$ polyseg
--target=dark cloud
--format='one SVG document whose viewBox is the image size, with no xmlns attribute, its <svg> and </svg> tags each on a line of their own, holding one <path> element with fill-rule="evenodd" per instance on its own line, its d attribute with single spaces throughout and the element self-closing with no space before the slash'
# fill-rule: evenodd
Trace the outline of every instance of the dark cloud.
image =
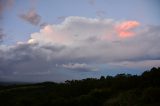
<svg viewBox="0 0 160 106">
<path fill-rule="evenodd" d="M 41 21 L 41 16 L 33 9 L 29 10 L 27 13 L 21 14 L 19 16 L 20 18 L 28 22 L 33 25 L 38 25 Z"/>
<path fill-rule="evenodd" d="M 15 46 L 10 47 L 12 46 L 1 47 L 0 52 L 0 78 L 3 78 L 3 80 L 7 80 L 30 81 L 44 81 L 48 80 L 61 81 L 74 78 L 74 76 L 68 76 L 64 70 L 66 70 L 67 69 L 63 67 L 57 67 L 57 64 L 60 64 L 62 66 L 62 64 L 67 64 L 68 62 L 73 60 L 62 54 L 64 52 L 65 48 L 66 47 L 61 46 L 57 46 L 51 45 L 50 44 L 39 46 L 41 45 L 23 44 L 18 44 Z M 74 71 L 78 71 L 81 69 L 82 72 L 82 68 L 76 68 L 78 69 Z M 59 76 L 61 77 L 57 77 L 57 75 Z M 86 67 L 87 68 L 83 68 L 84 69 L 88 68 Z"/>
</svg>

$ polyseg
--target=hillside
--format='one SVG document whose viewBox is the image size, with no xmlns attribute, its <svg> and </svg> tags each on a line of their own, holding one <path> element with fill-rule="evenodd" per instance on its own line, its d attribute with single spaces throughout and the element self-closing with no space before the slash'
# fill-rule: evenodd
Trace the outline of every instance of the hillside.
<svg viewBox="0 0 160 106">
<path fill-rule="evenodd" d="M 149 71 L 146 71 L 139 76 L 135 75 L 125 74 L 119 74 L 114 77 L 112 76 L 105 76 L 107 77 L 102 76 L 100 79 L 90 78 L 79 80 L 65 81 L 65 83 L 46 82 L 34 84 L 29 84 L 7 85 L 1 85 L 0 88 L 0 106 L 160 106 L 160 68 L 153 68 Z"/>
</svg>

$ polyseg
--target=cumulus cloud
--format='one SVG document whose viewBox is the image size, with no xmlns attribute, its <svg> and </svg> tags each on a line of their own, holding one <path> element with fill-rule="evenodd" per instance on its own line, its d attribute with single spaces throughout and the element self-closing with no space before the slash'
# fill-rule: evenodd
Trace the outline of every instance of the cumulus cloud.
<svg viewBox="0 0 160 106">
<path fill-rule="evenodd" d="M 75 42 L 82 42 L 88 39 L 93 38 L 99 37 L 106 33 L 107 31 L 109 34 L 109 31 L 112 32 L 111 30 L 112 26 L 113 23 L 111 19 L 103 19 L 105 20 L 94 19 L 82 17 L 67 17 L 61 24 L 55 25 L 49 25 L 40 30 L 40 32 L 31 34 L 31 38 L 34 39 L 35 39 L 41 42 L 50 42 L 60 44 L 71 44 Z"/>
<path fill-rule="evenodd" d="M 103 66 L 104 69 L 104 64 L 109 65 L 115 66 L 119 64 L 124 67 L 128 67 L 124 65 L 125 64 L 130 64 L 127 66 L 147 67 L 148 63 L 154 66 L 160 65 L 160 49 L 159 51 L 160 43 L 159 41 L 160 37 L 160 32 L 159 30 L 160 26 L 138 26 L 140 22 L 134 20 L 130 21 L 125 20 L 121 22 L 111 19 L 97 19 L 81 17 L 67 17 L 62 23 L 58 24 L 51 25 L 47 25 L 38 32 L 32 33 L 29 40 L 25 42 L 19 42 L 15 45 L 9 46 L 4 45 L 0 45 L 0 76 L 4 78 L 12 77 L 13 78 L 17 78 L 17 76 L 28 76 L 34 74 L 34 78 L 40 75 L 48 76 L 49 75 L 52 80 L 62 80 L 70 79 L 74 77 L 73 73 L 68 70 L 83 72 L 92 72 L 96 69 L 98 72 L 99 67 Z M 122 31 L 133 32 L 136 36 L 128 36 L 125 38 L 121 37 L 117 31 L 117 26 L 119 26 Z M 62 76 L 57 78 L 57 75 Z M 133 30 L 131 29 L 137 27 Z"/>
<path fill-rule="evenodd" d="M 41 16 L 33 9 L 30 10 L 26 13 L 20 14 L 19 17 L 24 20 L 28 22 L 33 25 L 38 25 L 39 24 L 41 20 Z"/>
</svg>

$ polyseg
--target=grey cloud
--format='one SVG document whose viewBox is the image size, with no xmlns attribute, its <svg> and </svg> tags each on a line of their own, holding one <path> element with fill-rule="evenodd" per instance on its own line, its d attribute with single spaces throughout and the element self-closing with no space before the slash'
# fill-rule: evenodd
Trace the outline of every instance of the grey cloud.
<svg viewBox="0 0 160 106">
<path fill-rule="evenodd" d="M 23 14 L 20 14 L 19 17 L 24 20 L 28 22 L 33 25 L 38 25 L 39 24 L 41 20 L 41 16 L 37 13 L 36 12 L 34 9 L 29 10 L 27 13 Z"/>
<path fill-rule="evenodd" d="M 0 71 L 0 78 L 3 78 L 3 80 L 10 80 L 15 81 L 13 80 L 24 81 L 43 81 L 47 80 L 62 81 L 74 78 L 74 76 L 72 76 L 65 74 L 67 72 L 62 70 L 68 70 L 68 68 L 61 67 L 57 67 L 56 64 L 68 64 L 66 63 L 72 60 L 64 56 L 59 55 L 60 54 L 62 53 L 65 48 L 66 47 L 60 47 L 52 45 L 43 45 L 41 46 L 37 44 L 38 45 L 24 44 L 19 44 L 15 46 L 12 46 L 0 47 Z M 85 71 L 82 69 L 87 69 L 85 68 L 78 68 L 74 70 L 77 71 Z M 60 76 L 64 76 L 62 77 L 57 77 L 57 75 Z M 62 54 L 64 55 L 66 53 Z M 41 79 L 40 77 L 41 75 Z M 48 79 L 47 77 L 48 75 Z"/>
<path fill-rule="evenodd" d="M 4 52 L 3 50 L 2 52 L 0 53 L 4 55 L 1 55 L 1 60 L 0 60 L 2 64 L 1 63 L 0 68 L 1 74 L 3 70 L 3 74 L 5 75 L 15 74 L 23 74 L 21 75 L 32 73 L 37 73 L 44 72 L 48 70 L 49 70 L 52 65 L 47 59 L 40 48 L 37 49 L 37 47 L 32 45 L 18 45 L 15 47 L 13 47 Z M 8 72 L 9 71 L 11 72 Z"/>
</svg>

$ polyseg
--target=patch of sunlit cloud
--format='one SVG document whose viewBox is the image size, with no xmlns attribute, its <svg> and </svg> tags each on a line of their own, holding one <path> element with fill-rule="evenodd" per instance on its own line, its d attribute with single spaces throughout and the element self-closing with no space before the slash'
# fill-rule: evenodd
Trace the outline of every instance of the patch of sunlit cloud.
<svg viewBox="0 0 160 106">
<path fill-rule="evenodd" d="M 120 38 L 125 38 L 130 37 L 135 35 L 135 32 L 132 30 L 134 29 L 140 25 L 140 23 L 136 21 L 126 21 L 124 22 L 123 22 L 119 24 L 116 26 L 116 30 Z"/>
</svg>

